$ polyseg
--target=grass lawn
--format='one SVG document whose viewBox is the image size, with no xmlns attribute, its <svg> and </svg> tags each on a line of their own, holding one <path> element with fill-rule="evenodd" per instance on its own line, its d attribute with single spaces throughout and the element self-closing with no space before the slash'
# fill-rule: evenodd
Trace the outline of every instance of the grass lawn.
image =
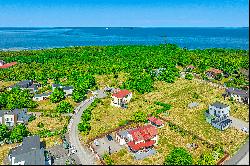
<svg viewBox="0 0 250 166">
<path fill-rule="evenodd" d="M 52 103 L 48 98 L 47 100 L 39 101 L 38 102 L 38 106 L 33 110 L 55 110 L 56 106 L 60 103 Z M 66 101 L 70 103 L 71 103 L 72 106 L 75 107 L 78 105 L 76 102 L 75 103 L 71 97 L 66 97 L 65 100 Z"/>
<path fill-rule="evenodd" d="M 7 157 L 10 150 L 18 145 L 18 143 L 14 143 L 16 144 L 5 144 L 1 146 L 0 147 L 0 162 L 2 166 L 4 164 L 3 161 L 5 158 L 6 157 Z"/>
<path fill-rule="evenodd" d="M 216 88 L 204 83 L 199 82 L 195 79 L 191 81 L 179 78 L 175 83 L 171 84 L 159 81 L 154 84 L 155 89 L 154 91 L 143 95 L 133 92 L 133 97 L 129 104 L 127 109 L 123 109 L 110 106 L 111 97 L 108 97 L 102 100 L 103 102 L 98 104 L 98 106 L 92 111 L 91 128 L 89 135 L 83 135 L 83 140 L 85 141 L 109 130 L 117 127 L 120 120 L 130 119 L 134 112 L 140 110 L 146 113 L 151 113 L 160 107 L 155 105 L 154 102 L 158 101 L 170 104 L 173 106 L 169 113 L 168 118 L 174 123 L 189 131 L 191 131 L 195 134 L 214 144 L 219 144 L 232 155 L 244 141 L 248 136 L 248 135 L 231 127 L 225 131 L 220 131 L 214 128 L 205 121 L 204 112 L 208 107 L 208 105 L 216 101 L 219 101 L 229 105 L 231 109 L 230 115 L 243 120 L 248 121 L 248 114 L 249 116 L 248 106 L 226 100 L 225 101 L 221 95 L 224 91 L 223 89 Z M 190 142 L 190 138 L 184 138 L 172 135 L 178 134 L 173 131 L 169 131 L 167 126 L 159 130 L 165 130 L 160 132 L 160 143 L 161 148 L 157 150 L 161 153 L 139 162 L 150 164 L 150 162 L 154 163 L 162 164 L 165 156 L 161 154 L 167 154 L 173 145 L 176 146 L 181 146 L 185 147 L 186 143 Z M 123 151 L 116 154 L 123 153 L 125 157 L 123 163 L 122 159 L 119 159 L 119 164 L 132 162 L 133 163 L 138 162 L 133 160 L 130 155 Z M 205 148 L 198 148 L 196 152 L 192 152 L 194 159 L 202 153 L 200 152 L 210 150 Z M 187 106 L 189 102 L 199 102 L 199 106 L 193 109 L 189 109 Z M 193 97 L 194 93 L 198 94 L 198 99 Z M 114 159 L 116 158 L 114 154 Z"/>
</svg>

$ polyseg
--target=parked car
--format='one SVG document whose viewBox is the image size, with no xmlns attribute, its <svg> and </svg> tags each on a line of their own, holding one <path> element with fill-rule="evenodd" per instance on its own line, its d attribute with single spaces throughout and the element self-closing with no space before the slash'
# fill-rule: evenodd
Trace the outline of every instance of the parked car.
<svg viewBox="0 0 250 166">
<path fill-rule="evenodd" d="M 244 127 L 240 129 L 243 130 L 241 131 L 248 133 L 249 132 L 248 128 Z"/>
<path fill-rule="evenodd" d="M 109 141 L 112 141 L 113 140 L 112 136 L 108 134 L 107 136 L 106 136 Z"/>
</svg>

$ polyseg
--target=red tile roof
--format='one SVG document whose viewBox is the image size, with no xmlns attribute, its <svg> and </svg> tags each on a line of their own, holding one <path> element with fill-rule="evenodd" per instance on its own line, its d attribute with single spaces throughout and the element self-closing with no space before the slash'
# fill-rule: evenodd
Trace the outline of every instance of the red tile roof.
<svg viewBox="0 0 250 166">
<path fill-rule="evenodd" d="M 148 118 L 149 121 L 155 124 L 161 126 L 159 125 L 163 125 L 163 122 L 160 120 L 152 116 L 153 117 Z"/>
<path fill-rule="evenodd" d="M 156 135 L 158 134 L 157 129 L 155 126 L 149 125 L 145 125 L 147 126 L 140 127 L 136 129 L 131 130 L 128 132 L 132 135 L 133 141 L 137 142 L 138 141 L 144 140 L 145 141 L 152 139 Z"/>
<path fill-rule="evenodd" d="M 154 145 L 155 143 L 155 141 L 154 140 L 151 140 L 147 141 L 136 144 L 132 141 L 128 142 L 128 145 L 132 150 L 137 151 L 141 149 L 150 147 Z"/>
<path fill-rule="evenodd" d="M 192 65 L 188 65 L 190 66 L 187 66 L 187 68 L 194 69 L 196 68 Z"/>
<path fill-rule="evenodd" d="M 12 66 L 17 64 L 17 62 L 12 62 L 10 63 L 5 64 L 1 66 L 0 67 L 1 68 L 8 68 Z"/>
<path fill-rule="evenodd" d="M 218 70 L 220 69 L 210 68 L 212 69 L 208 70 L 208 72 L 212 72 L 216 74 L 219 74 L 223 72 L 224 71 Z"/>
<path fill-rule="evenodd" d="M 131 92 L 125 89 L 126 90 L 120 90 L 116 93 L 113 93 L 112 96 L 114 96 L 118 98 L 122 98 L 127 96 L 127 95 L 131 93 Z"/>
</svg>

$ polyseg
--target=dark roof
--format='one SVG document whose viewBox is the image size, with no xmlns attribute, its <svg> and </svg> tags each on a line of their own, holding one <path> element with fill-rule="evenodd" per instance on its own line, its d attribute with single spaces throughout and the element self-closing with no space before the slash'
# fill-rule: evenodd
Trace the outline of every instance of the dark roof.
<svg viewBox="0 0 250 166">
<path fill-rule="evenodd" d="M 15 162 L 24 161 L 25 161 L 25 165 L 35 165 L 39 164 L 41 165 L 45 165 L 44 149 L 42 147 L 41 149 L 40 141 L 40 137 L 36 135 L 35 136 L 31 136 L 23 138 L 23 142 L 21 145 L 10 150 L 10 153 L 11 157 L 15 157 Z"/>
<path fill-rule="evenodd" d="M 35 93 L 34 97 L 47 97 L 53 93 L 51 92 L 47 92 L 49 93 L 36 94 Z"/>
<path fill-rule="evenodd" d="M 224 108 L 227 108 L 229 106 L 219 102 L 216 102 L 211 105 L 212 106 L 213 106 L 217 108 L 222 108 L 220 109 Z"/>
<path fill-rule="evenodd" d="M 62 85 L 58 84 L 52 84 L 52 87 L 60 87 Z"/>
<path fill-rule="evenodd" d="M 63 90 L 68 90 L 73 89 L 73 86 L 65 86 L 64 85 Z"/>
<path fill-rule="evenodd" d="M 249 97 L 249 91 L 239 89 L 235 88 L 229 88 L 225 90 L 227 91 L 226 92 L 238 95 L 244 97 Z"/>
</svg>

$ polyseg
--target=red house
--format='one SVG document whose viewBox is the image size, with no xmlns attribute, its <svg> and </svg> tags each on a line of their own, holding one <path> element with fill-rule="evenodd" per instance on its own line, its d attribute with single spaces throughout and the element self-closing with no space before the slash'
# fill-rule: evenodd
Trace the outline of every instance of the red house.
<svg viewBox="0 0 250 166">
<path fill-rule="evenodd" d="M 152 125 L 153 125 L 159 128 L 164 126 L 164 124 L 161 120 L 156 118 L 152 116 L 153 117 L 148 118 L 148 120 L 151 124 Z"/>
<path fill-rule="evenodd" d="M 118 90 L 114 93 L 112 95 L 111 105 L 113 106 L 126 108 L 127 104 L 131 99 L 132 97 L 132 92 L 129 91 L 125 89 L 123 90 Z"/>
<path fill-rule="evenodd" d="M 10 63 L 2 64 L 1 63 L 0 68 L 4 68 L 2 69 L 7 68 L 8 68 L 17 64 L 17 62 L 12 62 Z"/>
<path fill-rule="evenodd" d="M 130 139 L 130 140 L 127 144 L 131 150 L 132 152 L 136 152 L 140 150 L 144 150 L 148 148 L 152 147 L 157 144 L 158 138 L 158 132 L 156 127 L 151 125 L 149 125 L 141 127 L 128 131 Z"/>
</svg>

